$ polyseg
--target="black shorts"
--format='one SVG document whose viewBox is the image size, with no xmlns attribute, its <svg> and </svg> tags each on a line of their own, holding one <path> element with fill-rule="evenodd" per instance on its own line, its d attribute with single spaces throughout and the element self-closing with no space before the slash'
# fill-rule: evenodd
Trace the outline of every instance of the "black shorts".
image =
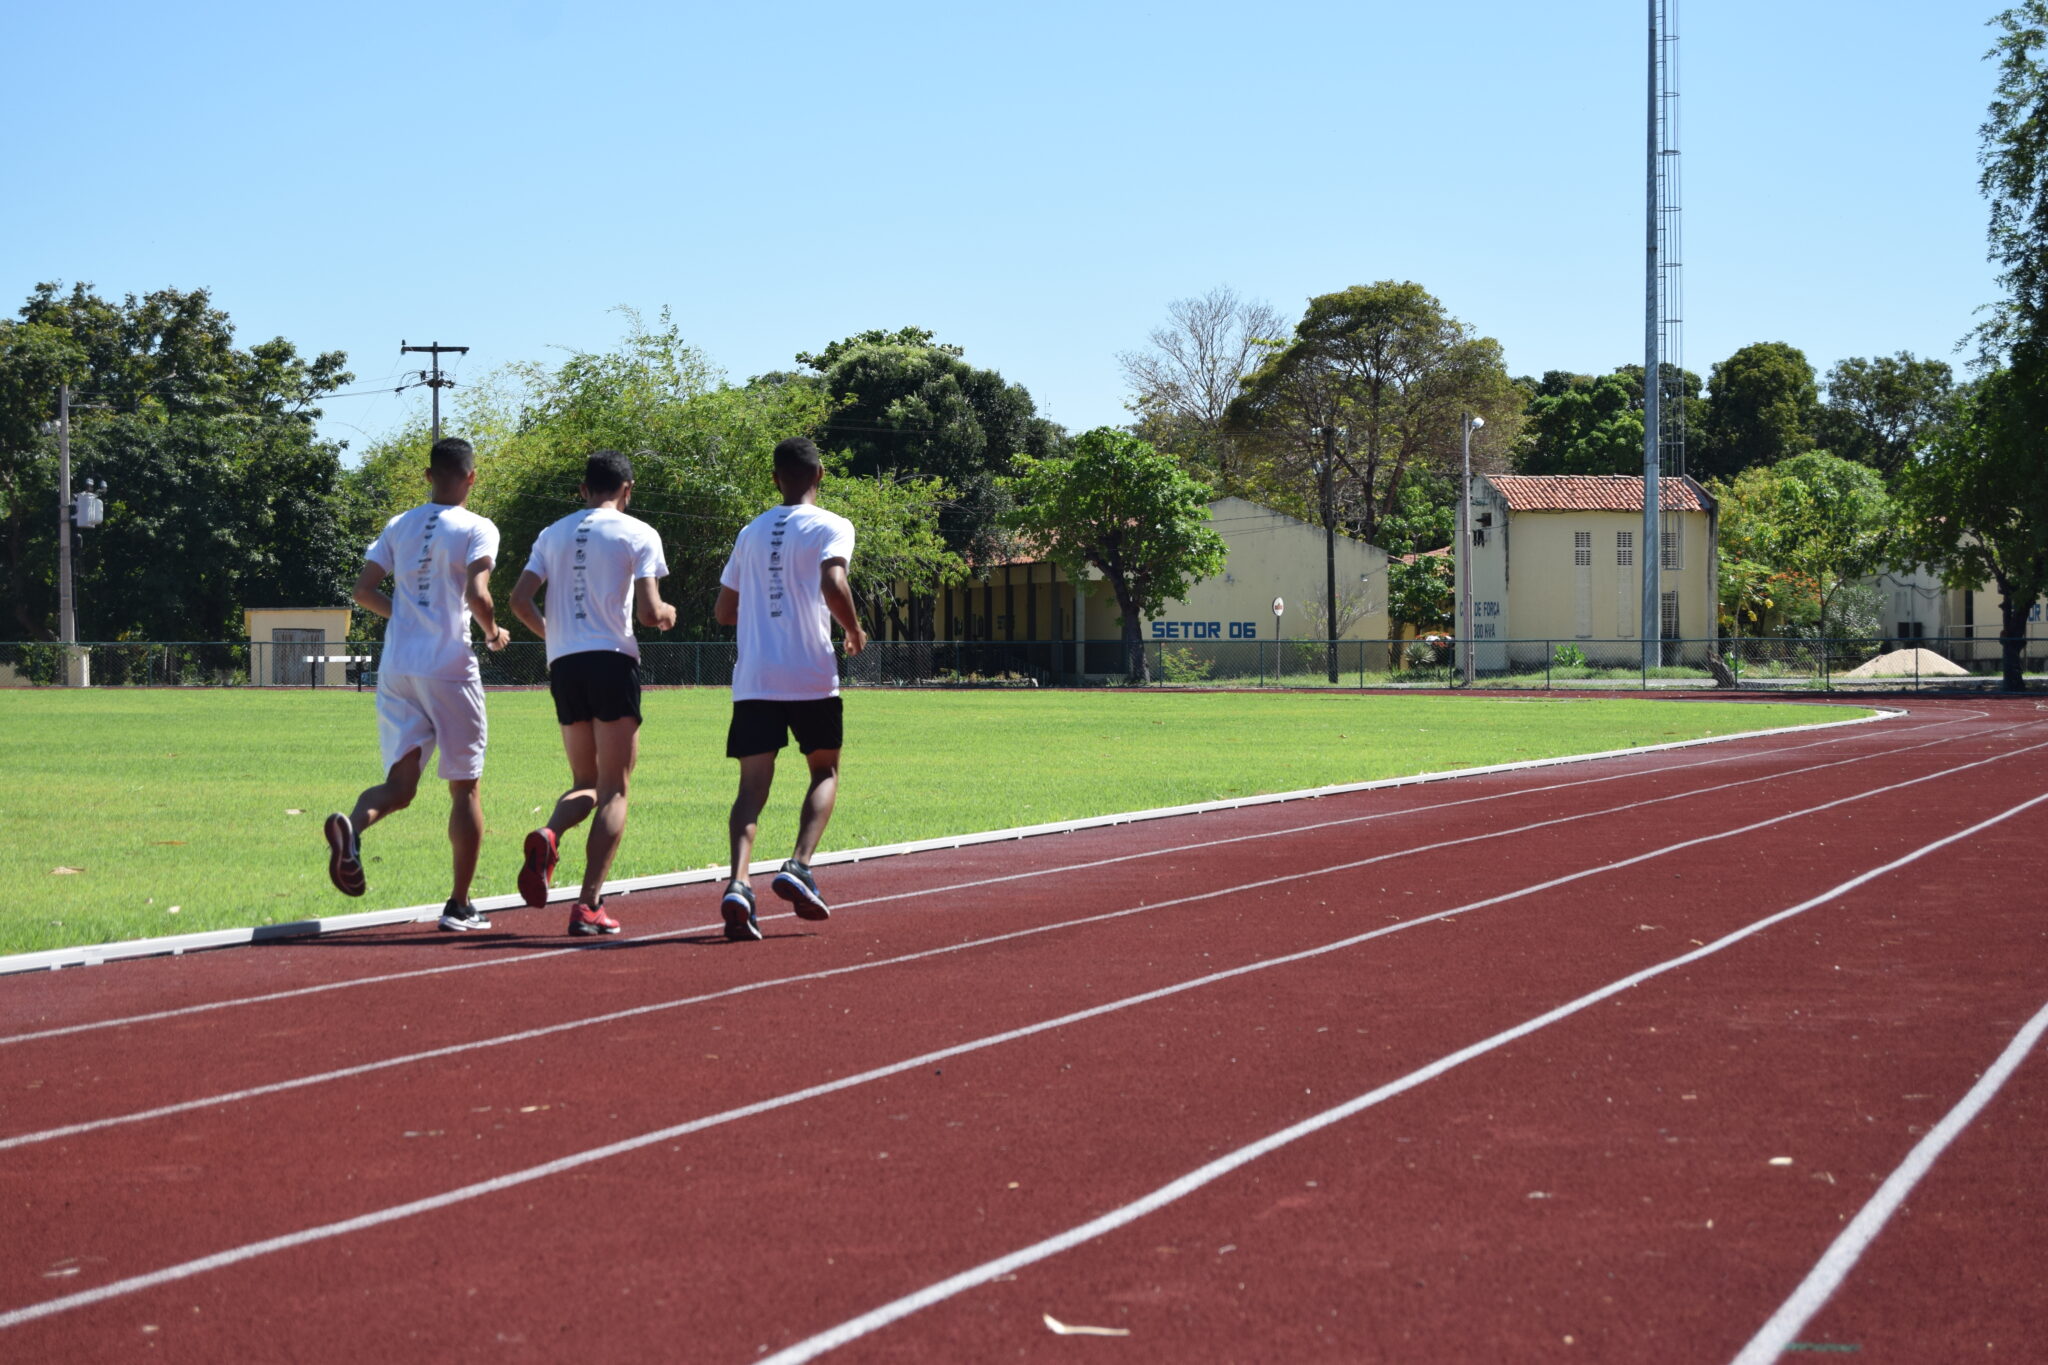
<svg viewBox="0 0 2048 1365">
<path fill-rule="evenodd" d="M 549 666 L 550 689 L 559 724 L 567 725 L 596 720 L 641 719 L 641 691 L 639 662 L 626 654 L 601 649 L 557 657 Z"/>
<path fill-rule="evenodd" d="M 727 738 L 727 757 L 737 759 L 780 751 L 793 733 L 801 752 L 807 755 L 819 749 L 835 750 L 843 746 L 843 716 L 842 699 L 838 696 L 802 701 L 736 700 Z"/>
</svg>

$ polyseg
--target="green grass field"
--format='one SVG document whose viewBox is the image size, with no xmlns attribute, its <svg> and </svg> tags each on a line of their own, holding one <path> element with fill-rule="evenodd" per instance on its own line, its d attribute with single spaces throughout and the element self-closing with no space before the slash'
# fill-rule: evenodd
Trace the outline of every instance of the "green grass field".
<svg viewBox="0 0 2048 1365">
<path fill-rule="evenodd" d="M 371 894 L 351 901 L 328 886 L 320 819 L 380 776 L 370 693 L 220 690 L 216 691 L 0 691 L 0 953 L 437 902 L 447 895 L 446 788 L 426 783 L 415 805 L 372 830 L 363 842 Z M 848 694 L 848 750 L 827 851 L 1122 811 L 1752 730 L 1865 712 L 1628 698 L 1567 700 L 1426 696 L 1023 691 L 859 692 Z M 614 877 L 710 866 L 725 860 L 725 819 L 737 768 L 723 757 L 726 691 L 650 691 L 630 820 Z M 475 895 L 511 892 L 523 833 L 538 822 L 567 777 L 549 699 L 540 691 L 491 694 L 492 745 L 482 788 L 488 829 Z M 764 819 L 759 857 L 785 855 L 803 782 L 792 750 Z M 581 834 L 567 840 L 558 884 L 580 875 Z"/>
</svg>

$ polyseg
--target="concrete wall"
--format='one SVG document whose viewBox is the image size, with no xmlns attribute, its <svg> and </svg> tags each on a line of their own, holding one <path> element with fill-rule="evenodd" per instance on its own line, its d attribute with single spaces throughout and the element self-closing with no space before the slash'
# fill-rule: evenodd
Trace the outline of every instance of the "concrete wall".
<svg viewBox="0 0 2048 1365">
<path fill-rule="evenodd" d="M 1475 661 L 1480 670 L 1540 662 L 1547 645 L 1576 642 L 1592 662 L 1634 663 L 1640 657 L 1643 544 L 1641 513 L 1618 511 L 1510 511 L 1490 486 L 1480 479 L 1474 490 L 1473 520 L 1482 542 L 1471 549 Z M 1678 593 L 1678 636 L 1697 641 L 1717 634 L 1714 526 L 1708 512 L 1666 513 L 1677 532 L 1677 567 L 1663 570 L 1661 591 Z M 1489 640 L 1524 642 L 1490 650 Z M 1582 548 L 1589 563 L 1578 564 Z"/>
<path fill-rule="evenodd" d="M 350 608 L 245 608 L 245 625 L 250 644 L 250 681 L 258 685 L 347 685 L 347 664 L 339 662 L 310 665 L 303 661 L 307 655 L 338 656 L 353 652 L 346 642 L 351 616 Z M 324 643 L 316 645 L 301 642 L 279 643 L 275 631 L 316 630 L 324 632 Z"/>
<path fill-rule="evenodd" d="M 1140 622 L 1144 639 L 1168 642 L 1273 638 L 1272 601 L 1277 595 L 1287 603 L 1278 627 L 1285 638 L 1324 638 L 1311 627 L 1305 603 L 1321 600 L 1326 590 L 1326 545 L 1323 530 L 1233 496 L 1210 504 L 1208 523 L 1227 543 L 1223 573 L 1193 585 L 1184 602 L 1170 603 L 1156 617 Z M 934 632 L 939 639 L 1016 641 L 1076 638 L 1076 585 L 1047 562 L 994 565 L 938 597 Z M 1339 598 L 1356 597 L 1357 618 L 1339 638 L 1375 640 L 1386 639 L 1386 554 L 1376 547 L 1340 534 L 1334 545 Z M 1091 571 L 1078 600 L 1080 639 L 1110 640 L 1120 637 L 1120 612 L 1108 584 Z"/>
</svg>

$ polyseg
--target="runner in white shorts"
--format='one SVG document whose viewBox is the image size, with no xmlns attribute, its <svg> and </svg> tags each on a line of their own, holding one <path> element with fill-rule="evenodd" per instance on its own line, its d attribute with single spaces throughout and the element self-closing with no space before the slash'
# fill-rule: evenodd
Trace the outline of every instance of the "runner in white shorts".
<svg viewBox="0 0 2048 1365">
<path fill-rule="evenodd" d="M 352 596 L 359 605 L 390 620 L 379 662 L 376 707 L 385 780 L 361 793 L 351 814 L 332 813 L 325 822 L 330 879 L 346 895 L 361 896 L 367 890 L 359 839 L 372 824 L 413 802 L 427 759 L 439 748 L 438 776 L 448 781 L 453 809 L 448 830 L 453 852 L 453 885 L 439 922 L 446 931 L 488 929 L 490 925 L 468 899 L 484 829 L 478 788 L 488 738 L 480 671 L 469 640 L 472 615 L 491 650 L 503 649 L 509 634 L 496 624 L 488 583 L 500 540 L 496 525 L 465 507 L 476 478 L 474 449 L 458 437 L 436 442 L 427 469 L 433 500 L 393 518 L 368 550 Z M 394 579 L 391 596 L 381 589 L 386 577 Z"/>
<path fill-rule="evenodd" d="M 749 874 L 751 854 L 779 752 L 793 735 L 808 767 L 809 784 L 802 803 L 793 853 L 771 881 L 771 890 L 805 920 L 826 920 L 830 911 L 809 866 L 835 805 L 844 724 L 831 628 L 835 619 L 844 628 L 846 655 L 856 656 L 866 644 L 847 574 L 856 533 L 848 519 L 816 506 L 823 465 L 814 442 L 795 436 L 775 447 L 773 477 L 784 501 L 742 528 L 722 575 L 714 616 L 720 624 L 737 627 L 737 655 L 726 755 L 740 763 L 739 789 L 728 818 L 732 869 L 720 904 L 727 940 L 742 942 L 762 939 Z"/>
</svg>

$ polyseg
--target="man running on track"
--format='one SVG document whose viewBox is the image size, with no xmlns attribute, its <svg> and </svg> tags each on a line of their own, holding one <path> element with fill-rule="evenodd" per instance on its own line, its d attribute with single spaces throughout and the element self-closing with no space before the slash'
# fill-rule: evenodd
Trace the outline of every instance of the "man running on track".
<svg viewBox="0 0 2048 1365">
<path fill-rule="evenodd" d="M 792 732 L 809 765 L 809 786 L 802 805 L 795 848 L 770 885 L 803 919 L 824 920 L 830 911 L 808 866 L 833 811 L 843 733 L 842 706 L 830 627 L 835 619 L 844 627 L 846 655 L 856 656 L 866 643 L 847 575 L 856 533 L 847 519 L 815 506 L 823 468 L 816 445 L 801 437 L 784 440 L 774 450 L 774 479 L 784 501 L 742 528 L 723 573 L 714 615 L 720 624 L 737 627 L 738 654 L 726 754 L 740 762 L 739 791 L 730 813 L 731 876 L 720 906 L 728 941 L 761 940 L 748 870 L 759 817 L 770 790 L 776 758 Z"/>
<path fill-rule="evenodd" d="M 500 539 L 495 524 L 465 507 L 477 476 L 471 443 L 451 436 L 432 446 L 427 471 L 433 500 L 392 518 L 367 553 L 352 595 L 356 603 L 390 621 L 379 662 L 376 707 L 385 781 L 362 792 L 350 814 L 333 813 L 325 820 L 330 879 L 345 895 L 360 896 L 367 890 L 359 837 L 374 823 L 412 803 L 428 756 L 440 747 L 439 776 L 449 783 L 452 806 L 448 829 L 453 852 L 453 887 L 438 924 L 449 932 L 488 929 L 490 924 L 468 899 L 483 832 L 479 785 L 487 741 L 486 713 L 478 663 L 470 644 L 470 620 L 475 618 L 490 649 L 501 650 L 510 637 L 496 622 L 488 582 Z M 381 590 L 386 577 L 395 579 L 390 597 Z"/>
<path fill-rule="evenodd" d="M 562 836 L 593 813 L 581 891 L 567 923 L 570 935 L 617 934 L 622 926 L 603 908 L 601 891 L 627 820 L 629 778 L 636 762 L 641 718 L 639 648 L 632 629 L 633 615 L 644 625 L 666 632 L 677 622 L 675 608 L 660 598 L 658 580 L 668 575 L 659 532 L 625 512 L 634 488 L 631 462 L 617 451 L 601 450 L 589 455 L 580 492 L 587 507 L 548 526 L 540 534 L 510 600 L 516 616 L 546 642 L 552 696 L 571 773 L 571 786 L 558 800 L 546 825 L 528 834 L 517 884 L 527 906 L 544 907 Z M 548 584 L 544 618 L 534 596 Z"/>
</svg>

